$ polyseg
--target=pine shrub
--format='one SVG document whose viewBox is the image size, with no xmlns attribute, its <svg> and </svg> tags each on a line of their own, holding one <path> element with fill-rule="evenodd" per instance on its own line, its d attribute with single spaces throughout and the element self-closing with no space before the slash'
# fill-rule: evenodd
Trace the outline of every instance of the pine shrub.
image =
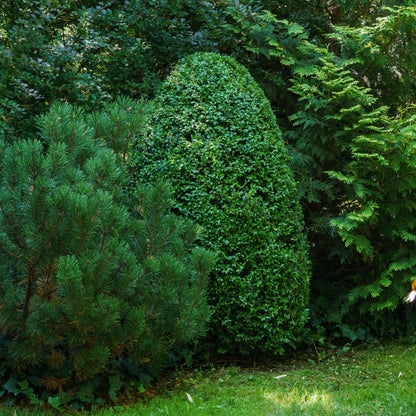
<svg viewBox="0 0 416 416">
<path fill-rule="evenodd" d="M 136 387 L 143 384 L 167 363 L 169 350 L 190 344 L 205 333 L 209 311 L 205 296 L 208 272 L 212 259 L 210 253 L 194 245 L 200 229 L 188 221 L 182 220 L 170 213 L 172 202 L 170 185 L 159 183 L 152 187 L 138 187 L 127 197 L 123 189 L 127 176 L 120 157 L 106 145 L 107 139 L 99 133 L 99 123 L 108 126 L 107 135 L 117 130 L 124 139 L 137 127 L 142 106 L 128 100 L 121 100 L 91 118 L 70 105 L 58 104 L 39 120 L 39 140 L 21 140 L 11 144 L 1 143 L 0 152 L 0 331 L 2 335 L 0 376 L 9 387 L 27 376 L 36 392 L 44 391 L 42 398 L 58 393 L 68 401 L 93 401 L 94 397 L 106 390 L 115 402 L 124 382 L 133 376 Z M 120 108 L 130 109 L 130 116 L 124 119 L 123 128 L 106 124 Z"/>
<path fill-rule="evenodd" d="M 295 182 L 288 166 L 288 156 L 279 130 L 267 99 L 245 68 L 231 58 L 209 53 L 200 53 L 188 57 L 181 61 L 165 82 L 154 104 L 154 111 L 146 133 L 138 142 L 135 157 L 135 173 L 140 180 L 151 182 L 160 177 L 169 178 L 175 190 L 176 208 L 178 213 L 202 225 L 205 230 L 203 241 L 205 247 L 219 253 L 209 291 L 209 297 L 214 309 L 211 332 L 218 342 L 218 351 L 247 353 L 253 352 L 282 353 L 287 345 L 295 340 L 307 317 L 309 266 L 303 223 Z"/>
</svg>

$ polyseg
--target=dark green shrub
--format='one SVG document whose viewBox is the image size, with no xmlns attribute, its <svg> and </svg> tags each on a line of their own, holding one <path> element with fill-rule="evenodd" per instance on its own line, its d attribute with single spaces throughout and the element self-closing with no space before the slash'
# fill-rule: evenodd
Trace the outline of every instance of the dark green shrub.
<svg viewBox="0 0 416 416">
<path fill-rule="evenodd" d="M 0 368 L 0 379 L 14 382 L 30 375 L 29 379 L 36 391 L 47 391 L 52 395 L 63 391 L 66 400 L 92 401 L 95 394 L 107 391 L 113 400 L 130 375 L 139 385 L 158 372 L 167 361 L 169 349 L 186 345 L 205 333 L 209 314 L 205 296 L 207 274 L 212 257 L 205 251 L 194 246 L 199 228 L 170 214 L 170 186 L 159 184 L 153 188 L 137 188 L 127 204 L 125 192 L 120 192 L 127 176 L 117 155 L 107 147 L 96 125 L 88 125 L 82 112 L 68 105 L 54 105 L 48 114 L 40 118 L 40 140 L 20 141 L 10 145 L 0 143 L 0 332 L 3 337 L 1 356 L 5 357 Z M 110 119 L 106 112 L 92 119 L 105 124 Z M 141 107 L 130 101 L 130 111 L 141 111 Z M 124 104 L 125 100 L 115 104 L 113 114 Z M 107 125 L 107 135 L 114 131 L 114 126 Z M 132 133 L 119 127 L 125 137 Z M 130 124 L 132 131 L 138 124 Z"/>
<path fill-rule="evenodd" d="M 287 153 L 269 103 L 246 69 L 231 58 L 208 53 L 193 55 L 184 59 L 165 82 L 154 104 L 155 109 L 145 137 L 138 144 L 135 156 L 137 177 L 141 180 L 152 181 L 159 177 L 169 177 L 174 187 L 178 213 L 203 225 L 205 229 L 204 246 L 219 253 L 214 277 L 210 286 L 210 299 L 214 309 L 211 332 L 221 341 L 217 348 L 224 351 L 283 353 L 285 345 L 293 342 L 305 321 L 308 296 L 309 266 L 300 207 L 298 203 L 296 186 L 287 163 Z"/>
</svg>

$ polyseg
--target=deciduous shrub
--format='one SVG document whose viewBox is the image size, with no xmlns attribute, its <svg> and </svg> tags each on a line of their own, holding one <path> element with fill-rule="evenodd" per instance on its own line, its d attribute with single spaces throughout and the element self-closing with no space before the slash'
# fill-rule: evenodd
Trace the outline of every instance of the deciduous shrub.
<svg viewBox="0 0 416 416">
<path fill-rule="evenodd" d="M 114 401 L 124 381 L 133 375 L 137 387 L 159 371 L 166 362 L 170 348 L 186 345 L 205 333 L 209 312 L 205 297 L 207 275 L 212 258 L 208 252 L 195 246 L 199 228 L 170 214 L 171 196 L 170 186 L 160 183 L 152 188 L 136 188 L 127 202 L 121 190 L 127 176 L 118 156 L 105 144 L 104 136 L 99 135 L 98 123 L 109 121 L 108 112 L 89 119 L 70 105 L 56 105 L 40 121 L 40 140 L 19 141 L 11 145 L 1 143 L 0 152 L 0 331 L 2 335 L 0 377 L 15 394 L 12 386 L 27 376 L 35 391 L 45 391 L 44 396 L 58 394 L 68 401 L 93 401 L 95 395 L 106 390 Z M 129 111 L 142 111 L 140 107 L 130 100 Z M 107 135 L 116 130 L 114 126 L 107 125 Z M 132 132 L 119 127 L 125 138 Z M 86 120 L 96 120 L 96 125 L 88 125 Z M 113 106 L 116 110 L 124 103 L 118 102 Z"/>
<path fill-rule="evenodd" d="M 267 100 L 246 69 L 231 58 L 215 54 L 203 53 L 189 56 L 179 64 L 165 82 L 154 104 L 155 109 L 145 136 L 138 144 L 135 156 L 135 173 L 140 180 L 153 181 L 158 177 L 166 177 L 171 180 L 175 190 L 177 212 L 201 224 L 205 230 L 203 245 L 219 253 L 209 292 L 214 311 L 212 323 L 212 333 L 220 342 L 219 349 L 223 351 L 283 353 L 285 346 L 295 340 L 305 321 L 308 296 L 309 266 L 301 211 L 297 198 L 296 186 L 287 163 L 287 153 L 278 127 Z"/>
</svg>

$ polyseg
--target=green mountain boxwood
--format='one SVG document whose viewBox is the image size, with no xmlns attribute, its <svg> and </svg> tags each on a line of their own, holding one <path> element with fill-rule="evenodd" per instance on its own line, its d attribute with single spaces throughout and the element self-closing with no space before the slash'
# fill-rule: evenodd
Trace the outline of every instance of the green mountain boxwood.
<svg viewBox="0 0 416 416">
<path fill-rule="evenodd" d="M 246 69 L 232 58 L 212 53 L 198 53 L 183 59 L 164 83 L 154 103 L 154 112 L 146 132 L 138 142 L 133 164 L 135 173 L 140 181 L 153 181 L 158 177 L 168 178 L 175 189 L 176 208 L 180 214 L 197 222 L 205 228 L 203 245 L 219 253 L 210 286 L 210 302 L 214 308 L 210 330 L 220 352 L 247 353 L 254 352 L 283 353 L 286 345 L 294 342 L 306 320 L 310 273 L 306 238 L 295 182 L 287 163 L 288 157 L 281 134 L 268 101 Z"/>
</svg>

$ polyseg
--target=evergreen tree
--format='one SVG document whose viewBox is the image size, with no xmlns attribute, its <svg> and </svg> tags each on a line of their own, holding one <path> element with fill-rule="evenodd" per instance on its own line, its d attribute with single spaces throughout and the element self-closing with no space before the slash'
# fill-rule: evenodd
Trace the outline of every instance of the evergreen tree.
<svg viewBox="0 0 416 416">
<path fill-rule="evenodd" d="M 1 180 L 0 193 L 0 331 L 8 342 L 4 344 L 2 354 L 7 360 L 1 364 L 6 375 L 36 373 L 35 387 L 45 386 L 52 391 L 80 392 L 76 397 L 81 398 L 81 383 L 98 390 L 108 385 L 109 376 L 122 378 L 130 374 L 156 374 L 166 362 L 168 352 L 172 347 L 189 344 L 204 333 L 209 313 L 205 298 L 206 281 L 212 258 L 209 253 L 194 246 L 199 230 L 195 226 L 170 214 L 170 187 L 161 183 L 153 188 L 139 189 L 127 199 L 122 190 L 127 178 L 119 157 L 107 147 L 103 136 L 97 135 L 99 122 L 108 122 L 108 111 L 93 117 L 97 124 L 87 125 L 85 114 L 70 105 L 60 104 L 52 106 L 50 113 L 40 118 L 40 140 L 20 141 L 10 145 L 1 142 L 0 159 Z M 129 136 L 137 125 L 124 131 L 123 138 Z M 116 114 L 123 103 L 119 101 L 114 106 Z M 137 110 L 137 106 L 130 100 L 130 107 Z"/>
</svg>

